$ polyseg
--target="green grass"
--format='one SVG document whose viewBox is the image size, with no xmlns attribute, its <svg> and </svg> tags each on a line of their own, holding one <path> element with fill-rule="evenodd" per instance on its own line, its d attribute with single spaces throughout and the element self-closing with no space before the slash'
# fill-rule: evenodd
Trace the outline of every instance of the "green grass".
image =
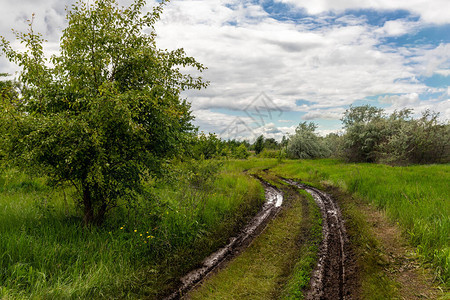
<svg viewBox="0 0 450 300">
<path fill-rule="evenodd" d="M 275 167 L 274 171 L 284 176 L 300 179 L 304 181 L 316 183 L 325 182 L 338 187 L 373 204 L 378 208 L 386 211 L 391 220 L 398 222 L 409 237 L 410 242 L 415 246 L 424 263 L 430 263 L 434 268 L 436 276 L 449 286 L 450 282 L 450 191 L 448 183 L 450 179 L 450 165 L 435 165 L 400 167 L 394 167 L 376 164 L 348 164 L 335 160 L 327 159 L 325 160 L 312 160 L 288 161 Z"/>
<path fill-rule="evenodd" d="M 380 249 L 380 243 L 373 234 L 371 225 L 367 221 L 367 217 L 362 211 L 362 207 L 366 208 L 368 204 L 359 199 L 356 199 L 347 193 L 333 192 L 334 196 L 339 203 L 343 216 L 346 221 L 346 229 L 350 237 L 352 248 L 358 258 L 357 262 L 358 274 L 360 285 L 360 289 L 359 293 L 361 299 L 371 300 L 386 299 L 400 299 L 397 284 L 386 274 L 385 269 L 386 262 L 383 253 Z"/>
<path fill-rule="evenodd" d="M 150 188 L 152 198 L 138 200 L 138 210 L 130 210 L 124 206 L 114 211 L 102 227 L 88 229 L 82 227 L 82 217 L 70 198 L 73 193 L 71 189 L 52 189 L 45 187 L 43 178 L 34 179 L 12 170 L 0 173 L 0 298 L 10 299 L 129 298 L 158 298 L 161 292 L 174 287 L 174 280 L 191 268 L 212 251 L 227 241 L 227 237 L 237 230 L 258 208 L 263 201 L 264 193 L 258 181 L 235 170 L 222 170 L 216 176 L 202 175 L 202 167 L 192 177 L 186 178 L 184 171 L 174 176 L 177 186 L 175 190 L 172 181 L 159 183 Z"/>
<path fill-rule="evenodd" d="M 296 262 L 289 278 L 284 287 L 280 298 L 284 300 L 304 299 L 304 291 L 309 285 L 311 274 L 317 262 L 318 249 L 322 236 L 322 216 L 319 208 L 310 194 L 303 190 L 298 190 L 299 193 L 308 199 L 310 208 L 310 213 L 308 223 L 309 231 L 305 241 L 301 247 L 297 257 L 295 259 Z"/>
</svg>

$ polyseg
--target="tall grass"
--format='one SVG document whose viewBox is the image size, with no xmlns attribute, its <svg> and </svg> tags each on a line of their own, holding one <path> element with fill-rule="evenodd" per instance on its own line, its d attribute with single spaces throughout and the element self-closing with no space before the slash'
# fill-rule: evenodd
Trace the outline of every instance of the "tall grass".
<svg viewBox="0 0 450 300">
<path fill-rule="evenodd" d="M 379 208 L 385 210 L 392 221 L 398 222 L 407 234 L 412 244 L 416 247 L 424 262 L 432 264 L 436 274 L 446 285 L 450 285 L 450 190 L 449 186 L 450 178 L 450 165 L 437 165 L 397 167 L 375 164 L 348 164 L 335 160 L 311 160 L 289 161 L 273 169 L 281 175 L 298 178 L 311 183 L 327 182 L 340 187 L 374 204 Z"/>
<path fill-rule="evenodd" d="M 207 173 L 208 165 L 194 167 L 190 164 L 180 166 L 171 179 L 149 185 L 148 194 L 137 201 L 134 208 L 127 207 L 125 203 L 108 216 L 107 222 L 101 227 L 83 228 L 81 213 L 69 198 L 74 192 L 69 188 L 49 189 L 42 178 L 30 178 L 13 170 L 2 171 L 0 177 L 0 298 L 28 299 L 57 298 L 156 298 L 166 289 L 172 288 L 175 279 L 197 263 L 205 256 L 220 245 L 254 212 L 263 201 L 264 195 L 262 188 L 256 180 L 244 175 L 237 169 L 233 171 L 218 167 L 214 174 Z"/>
</svg>

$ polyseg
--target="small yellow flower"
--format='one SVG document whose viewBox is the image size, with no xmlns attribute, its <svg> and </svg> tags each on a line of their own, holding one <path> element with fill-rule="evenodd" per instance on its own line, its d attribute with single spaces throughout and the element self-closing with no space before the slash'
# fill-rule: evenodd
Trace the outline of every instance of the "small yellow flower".
<svg viewBox="0 0 450 300">
<path fill-rule="evenodd" d="M 135 232 L 137 232 L 136 228 L 134 231 Z"/>
<path fill-rule="evenodd" d="M 150 232 L 147 231 L 146 233 L 148 234 Z"/>
<path fill-rule="evenodd" d="M 149 236 L 147 236 L 147 239 L 151 237 Z"/>
<path fill-rule="evenodd" d="M 139 235 L 142 236 L 142 234 Z"/>
<path fill-rule="evenodd" d="M 144 243 L 147 243 L 147 241 L 144 241 Z"/>
<path fill-rule="evenodd" d="M 120 227 L 120 228 L 122 231 L 124 227 Z"/>
</svg>

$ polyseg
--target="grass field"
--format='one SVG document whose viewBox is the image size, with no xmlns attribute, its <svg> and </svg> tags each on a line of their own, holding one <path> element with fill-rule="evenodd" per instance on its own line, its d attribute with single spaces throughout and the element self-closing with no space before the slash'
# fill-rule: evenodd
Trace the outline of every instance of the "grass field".
<svg viewBox="0 0 450 300">
<path fill-rule="evenodd" d="M 20 173 L 12 170 L 2 173 L 0 179 L 0 298 L 22 299 L 63 298 L 131 298 L 154 297 L 173 284 L 173 279 L 180 276 L 217 247 L 226 242 L 228 236 L 242 225 L 248 217 L 254 214 L 263 200 L 263 190 L 257 181 L 237 171 L 225 170 L 212 177 L 204 170 L 210 167 L 206 165 L 193 170 L 191 166 L 184 166 L 167 181 L 156 184 L 151 187 L 152 202 L 141 199 L 138 210 L 130 210 L 125 207 L 116 210 L 102 227 L 89 229 L 83 228 L 80 214 L 69 198 L 73 191 L 59 189 L 55 190 L 45 187 L 43 179 L 31 179 Z"/>
<path fill-rule="evenodd" d="M 450 282 L 450 188 L 450 165 L 431 165 L 400 167 L 394 167 L 376 164 L 346 164 L 336 160 L 320 160 L 287 161 L 272 169 L 283 176 L 295 178 L 317 185 L 321 182 L 334 185 L 375 205 L 380 209 L 385 210 L 392 221 L 398 223 L 404 230 L 422 258 L 423 263 L 429 263 L 433 266 L 436 276 L 448 286 Z"/>
<path fill-rule="evenodd" d="M 263 200 L 263 190 L 258 181 L 242 172 L 269 169 L 282 176 L 300 179 L 315 185 L 332 184 L 385 210 L 393 222 L 397 222 L 407 235 L 424 262 L 432 265 L 438 278 L 448 286 L 450 275 L 450 236 L 449 165 L 397 167 L 369 164 L 345 164 L 335 160 L 293 161 L 287 160 L 281 163 L 276 159 L 249 159 L 223 162 L 221 167 L 214 162 L 181 165 L 163 180 L 149 183 L 150 198 L 137 201 L 138 209 L 130 209 L 125 205 L 115 210 L 101 228 L 83 228 L 81 214 L 71 200 L 74 191 L 69 188 L 47 188 L 43 178 L 31 178 L 13 170 L 1 171 L 0 179 L 0 298 L 12 299 L 73 298 L 156 298 L 160 293 L 173 287 L 177 278 L 226 241 L 258 208 Z"/>
</svg>

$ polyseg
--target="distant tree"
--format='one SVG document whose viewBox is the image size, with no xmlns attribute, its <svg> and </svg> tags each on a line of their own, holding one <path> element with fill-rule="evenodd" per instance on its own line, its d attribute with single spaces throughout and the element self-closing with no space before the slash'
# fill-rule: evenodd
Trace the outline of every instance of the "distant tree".
<svg viewBox="0 0 450 300">
<path fill-rule="evenodd" d="M 324 139 L 323 141 L 327 147 L 331 152 L 330 156 L 338 158 L 342 156 L 343 154 L 343 144 L 344 140 L 342 136 L 336 133 L 329 133 Z"/>
<path fill-rule="evenodd" d="M 194 138 L 193 143 L 191 147 L 191 156 L 196 159 L 209 159 L 224 155 L 223 151 L 227 152 L 225 143 L 214 133 L 209 133 L 208 135 L 203 132 L 202 131 L 199 135 Z"/>
<path fill-rule="evenodd" d="M 192 57 L 187 57 L 182 49 L 172 51 L 160 50 L 156 47 L 154 25 L 159 18 L 166 0 L 162 0 L 150 13 L 142 14 L 146 0 L 136 0 L 128 7 L 122 7 L 114 0 L 103 0 L 90 3 L 78 1 L 67 14 L 68 27 L 64 29 L 60 44 L 60 53 L 48 59 L 43 55 L 43 36 L 34 32 L 31 20 L 28 32 L 15 34 L 28 50 L 24 52 L 15 51 L 5 38 L 1 37 L 0 48 L 9 60 L 21 66 L 20 82 L 23 86 L 20 97 L 12 101 L 2 100 L 0 104 L 0 147 L 10 163 L 25 170 L 47 175 L 53 184 L 71 183 L 79 193 L 75 199 L 83 211 L 85 224 L 100 224 L 109 210 L 117 205 L 118 199 L 133 200 L 135 194 L 141 190 L 142 184 L 149 175 L 158 175 L 167 159 L 179 155 L 193 131 L 192 118 L 189 104 L 179 96 L 182 90 L 199 89 L 207 85 L 200 77 L 196 78 L 184 72 L 188 66 L 201 72 L 205 68 Z"/>
<path fill-rule="evenodd" d="M 264 148 L 264 136 L 262 135 L 260 135 L 256 140 L 254 144 L 254 149 L 256 154 L 257 154 L 261 153 Z"/>
<path fill-rule="evenodd" d="M 411 118 L 412 109 L 405 109 L 396 111 L 389 116 L 385 115 L 382 109 L 367 106 L 351 107 L 344 115 L 343 121 L 346 132 L 342 138 L 343 151 L 344 155 L 349 161 L 360 162 L 382 162 L 392 164 L 429 163 L 448 162 L 450 154 L 450 125 L 439 122 L 438 118 L 439 114 L 426 110 L 420 119 Z"/>
<path fill-rule="evenodd" d="M 233 157 L 239 159 L 247 159 L 249 156 L 248 150 L 244 144 L 240 144 L 237 148 L 236 147 L 233 153 Z"/>
<path fill-rule="evenodd" d="M 284 148 L 285 147 L 287 146 L 289 139 L 288 137 L 287 139 L 287 137 L 283 135 L 282 139 L 280 143 L 280 146 Z"/>
<path fill-rule="evenodd" d="M 352 106 L 344 112 L 344 116 L 341 120 L 344 126 L 344 128 L 348 128 L 356 124 L 367 124 L 375 120 L 383 118 L 384 114 L 384 110 L 370 105 L 364 105 L 362 106 L 355 106 L 357 107 Z"/>
<path fill-rule="evenodd" d="M 448 162 L 450 153 L 450 125 L 439 123 L 438 118 L 439 114 L 428 110 L 423 113 L 421 118 L 417 119 L 411 118 L 412 109 L 406 109 L 401 111 L 393 113 L 386 121 L 386 125 L 389 133 L 385 139 L 379 144 L 380 161 L 392 164 L 425 163 L 431 163 Z"/>
<path fill-rule="evenodd" d="M 353 107 L 352 106 L 345 112 L 343 118 L 340 120 L 343 122 L 346 132 L 344 140 L 344 156 L 350 161 L 372 162 L 376 161 L 377 155 L 377 146 L 382 138 L 386 135 L 384 123 L 384 113 L 383 109 L 378 108 L 368 105 Z"/>
<path fill-rule="evenodd" d="M 279 145 L 277 141 L 273 138 L 267 138 L 266 140 L 265 138 L 264 144 L 264 148 L 267 149 L 272 149 L 270 150 L 278 149 L 279 147 Z"/>
<path fill-rule="evenodd" d="M 331 153 L 331 152 L 323 141 L 323 139 L 316 135 L 315 130 L 317 129 L 317 125 L 311 122 L 310 123 L 304 122 L 299 124 L 294 135 L 290 137 L 290 139 L 287 148 L 287 152 L 290 158 L 295 158 L 304 159 L 315 158 L 328 157 Z"/>
</svg>

